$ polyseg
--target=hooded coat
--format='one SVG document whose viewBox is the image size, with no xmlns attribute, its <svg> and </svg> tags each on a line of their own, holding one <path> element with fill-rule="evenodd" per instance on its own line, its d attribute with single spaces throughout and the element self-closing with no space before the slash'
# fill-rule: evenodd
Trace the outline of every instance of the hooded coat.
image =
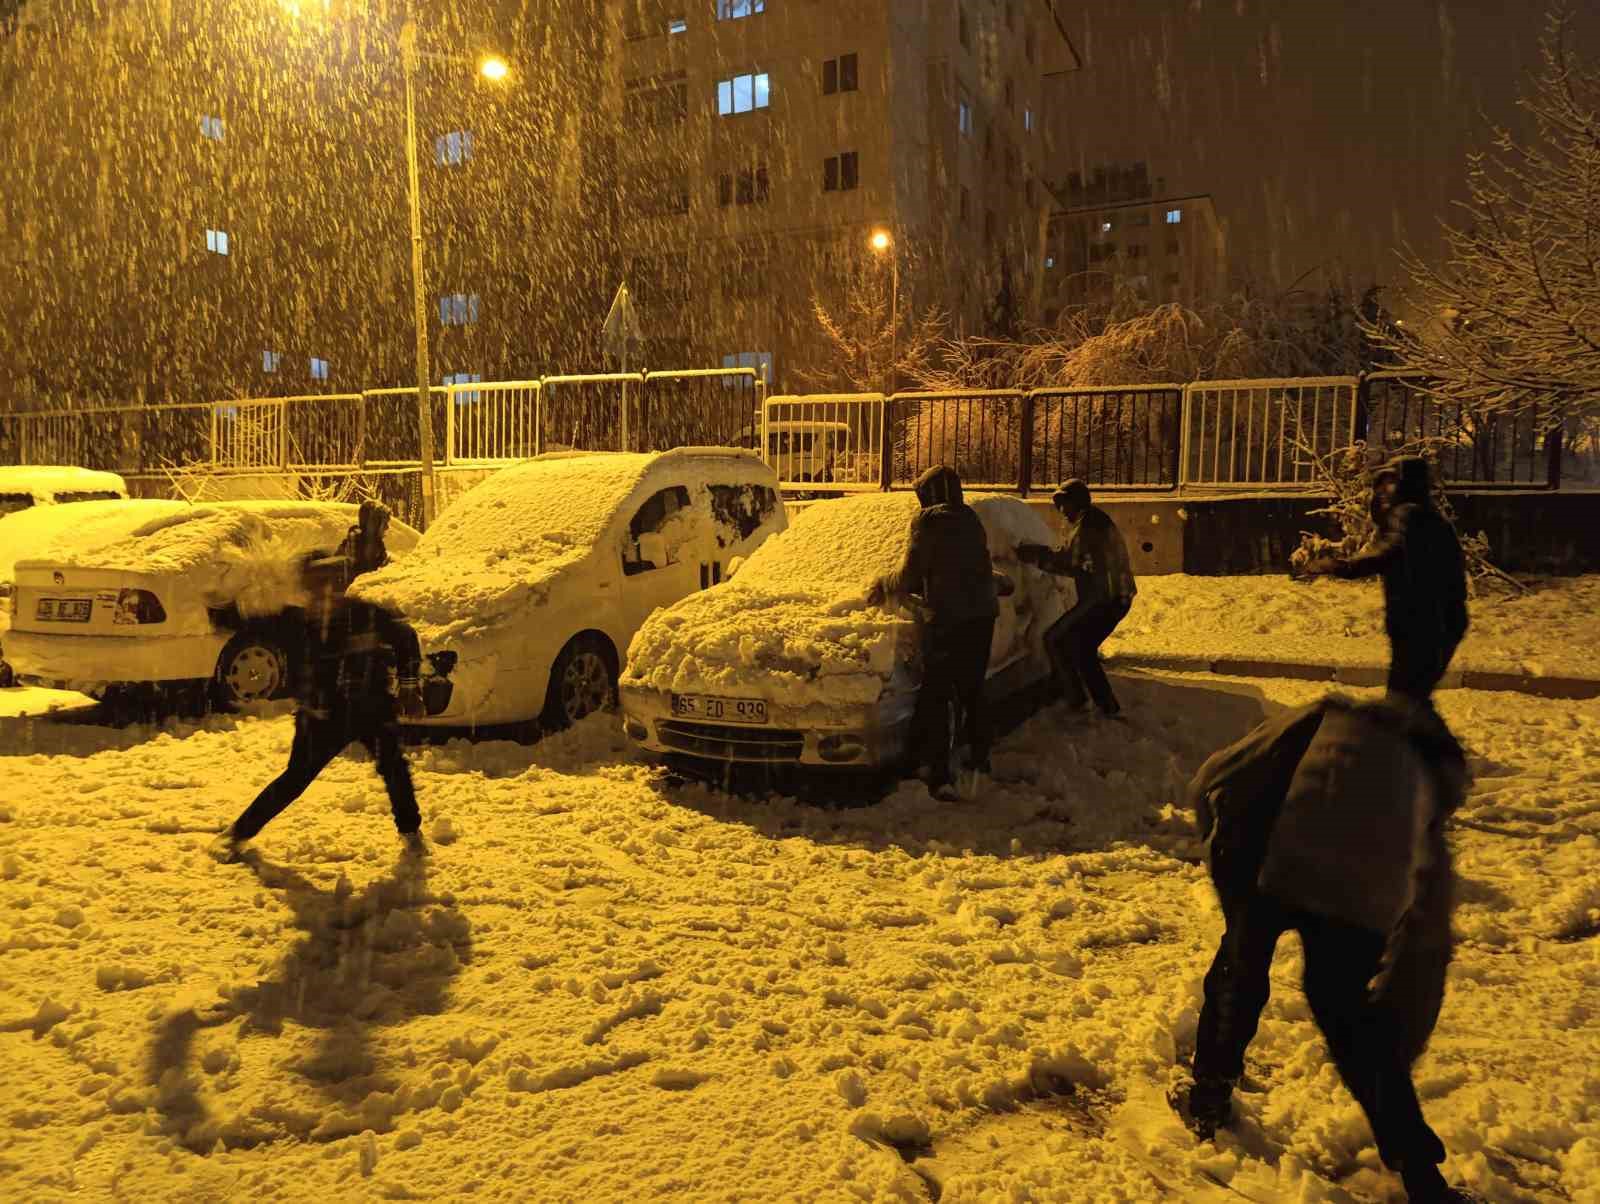
<svg viewBox="0 0 1600 1204">
<path fill-rule="evenodd" d="M 1377 540 L 1365 552 L 1335 563 L 1334 574 L 1347 579 L 1382 575 L 1387 632 L 1392 642 L 1454 650 L 1468 627 L 1466 600 L 1467 592 L 1464 559 L 1454 530 L 1433 504 L 1430 471 L 1426 459 L 1408 456 L 1390 466 L 1398 475 L 1397 492 Z"/>
<path fill-rule="evenodd" d="M 884 591 L 891 596 L 919 595 L 936 626 L 999 616 L 998 593 L 984 526 L 975 511 L 965 503 L 959 475 L 946 465 L 930 469 L 916 480 L 915 489 L 923 508 L 912 520 L 906 556 L 900 569 L 883 581 Z"/>
<path fill-rule="evenodd" d="M 1389 942 L 1377 987 L 1410 1061 L 1421 1054 L 1439 1014 L 1452 950 L 1453 870 L 1443 825 L 1464 799 L 1467 778 L 1464 753 L 1433 709 L 1391 700 L 1362 704 L 1331 696 L 1265 723 L 1207 760 L 1191 782 L 1189 796 L 1209 850 L 1211 876 L 1226 911 L 1262 892 L 1294 906 L 1384 932 Z M 1426 789 L 1414 791 L 1417 767 L 1425 767 Z M 1425 815 L 1410 810 L 1425 801 Z"/>
</svg>

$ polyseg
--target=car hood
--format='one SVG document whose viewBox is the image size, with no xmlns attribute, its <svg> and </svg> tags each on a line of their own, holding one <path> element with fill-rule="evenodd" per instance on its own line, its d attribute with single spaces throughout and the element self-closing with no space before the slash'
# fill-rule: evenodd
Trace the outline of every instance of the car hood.
<svg viewBox="0 0 1600 1204">
<path fill-rule="evenodd" d="M 831 599 L 821 592 L 798 591 L 783 593 L 741 586 L 737 581 L 691 596 L 655 614 L 640 628 L 629 650 L 625 684 L 661 691 L 765 698 L 775 705 L 801 710 L 860 706 L 876 702 L 896 669 L 915 649 L 915 624 L 853 597 Z"/>
<path fill-rule="evenodd" d="M 585 565 L 593 560 L 593 548 L 552 540 L 512 561 L 494 552 L 466 555 L 424 545 L 406 559 L 358 578 L 350 587 L 351 595 L 398 612 L 414 627 L 425 646 L 436 648 L 493 634 L 526 613 L 548 604 L 559 581 L 563 590 L 582 588 L 577 582 L 569 586 L 567 579 L 583 579 Z"/>
</svg>

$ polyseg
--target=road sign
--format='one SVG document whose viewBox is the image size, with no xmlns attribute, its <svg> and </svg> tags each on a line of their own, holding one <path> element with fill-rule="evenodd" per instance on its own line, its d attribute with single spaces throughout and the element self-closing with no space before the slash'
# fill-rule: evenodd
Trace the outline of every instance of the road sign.
<svg viewBox="0 0 1600 1204">
<path fill-rule="evenodd" d="M 625 364 L 629 353 L 639 350 L 642 334 L 637 310 L 633 303 L 629 289 L 624 281 L 618 289 L 603 326 L 603 339 L 606 352 Z"/>
</svg>

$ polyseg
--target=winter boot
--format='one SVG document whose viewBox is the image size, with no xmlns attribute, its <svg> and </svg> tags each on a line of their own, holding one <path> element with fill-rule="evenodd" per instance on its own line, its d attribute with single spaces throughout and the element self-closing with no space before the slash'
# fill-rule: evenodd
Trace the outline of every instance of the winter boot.
<svg viewBox="0 0 1600 1204">
<path fill-rule="evenodd" d="M 230 826 L 209 845 L 207 851 L 210 856 L 220 864 L 231 864 L 243 860 L 245 849 L 247 842 L 238 838 Z"/>
<path fill-rule="evenodd" d="M 419 829 L 414 831 L 398 833 L 405 855 L 416 858 L 426 858 L 431 851 Z"/>
<path fill-rule="evenodd" d="M 1483 1204 L 1486 1198 L 1467 1190 L 1450 1186 L 1435 1163 L 1427 1162 L 1420 1165 L 1414 1170 L 1405 1167 L 1399 1168 L 1409 1204 Z"/>
<path fill-rule="evenodd" d="M 945 782 L 931 788 L 932 797 L 936 800 L 943 802 L 953 802 L 960 801 L 961 795 L 954 783 Z"/>
<path fill-rule="evenodd" d="M 1202 1142 L 1214 1139 L 1216 1129 L 1229 1123 L 1233 1118 L 1232 1096 L 1235 1084 L 1233 1078 L 1198 1078 L 1176 1088 L 1168 1095 L 1168 1101 L 1188 1129 Z"/>
</svg>

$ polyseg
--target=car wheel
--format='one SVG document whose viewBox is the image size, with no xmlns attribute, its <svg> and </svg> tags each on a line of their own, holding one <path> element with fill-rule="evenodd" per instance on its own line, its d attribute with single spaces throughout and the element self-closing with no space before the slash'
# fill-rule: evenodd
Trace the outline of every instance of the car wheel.
<svg viewBox="0 0 1600 1204">
<path fill-rule="evenodd" d="M 575 638 L 565 647 L 553 665 L 541 724 L 547 730 L 561 730 L 599 710 L 609 708 L 615 699 L 618 672 L 611 646 L 599 636 L 585 635 Z"/>
<path fill-rule="evenodd" d="M 290 668 L 288 654 L 276 640 L 260 632 L 241 632 L 233 637 L 224 648 L 217 664 L 214 693 L 218 704 L 224 707 L 233 707 L 282 697 L 289 692 Z"/>
</svg>

